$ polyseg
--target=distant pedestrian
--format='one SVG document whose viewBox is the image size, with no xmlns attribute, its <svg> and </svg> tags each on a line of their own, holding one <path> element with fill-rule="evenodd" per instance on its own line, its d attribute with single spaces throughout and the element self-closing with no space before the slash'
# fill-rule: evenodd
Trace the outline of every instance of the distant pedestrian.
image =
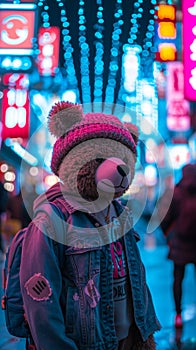
<svg viewBox="0 0 196 350">
<path fill-rule="evenodd" d="M 21 227 L 19 228 L 23 228 L 27 226 L 31 222 L 31 218 L 29 215 L 24 202 L 23 199 L 21 191 L 19 191 L 16 195 L 12 196 L 10 196 L 7 205 L 7 217 L 9 221 L 9 219 L 18 220 L 19 222 Z"/>
<path fill-rule="evenodd" d="M 2 239 L 2 217 L 4 213 L 5 215 L 7 203 L 8 197 L 8 193 L 5 189 L 3 184 L 0 180 L 0 253 L 2 254 L 4 253 L 4 249 Z"/>
<path fill-rule="evenodd" d="M 168 258 L 174 261 L 174 271 L 173 292 L 176 310 L 175 321 L 175 328 L 181 328 L 183 324 L 182 317 L 182 284 L 185 272 L 185 268 L 187 264 L 192 263 L 196 266 L 196 164 L 186 164 L 182 170 L 182 180 L 175 186 L 173 198 L 171 204 L 167 213 L 161 224 L 162 229 L 167 239 L 169 250 Z"/>
</svg>

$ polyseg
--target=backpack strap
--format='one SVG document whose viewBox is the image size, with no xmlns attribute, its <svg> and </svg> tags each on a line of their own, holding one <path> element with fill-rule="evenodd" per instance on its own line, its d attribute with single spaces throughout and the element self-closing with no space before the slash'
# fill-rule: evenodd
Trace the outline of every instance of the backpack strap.
<svg viewBox="0 0 196 350">
<path fill-rule="evenodd" d="M 27 229 L 28 228 L 23 228 L 25 229 L 22 229 L 16 233 L 12 241 L 12 243 L 9 248 L 7 253 L 6 254 L 8 255 L 7 264 L 8 274 L 11 267 L 11 264 L 13 260 L 16 250 L 18 245 L 22 245 L 23 239 L 24 234 Z M 16 243 L 17 241 L 17 245 Z"/>
<path fill-rule="evenodd" d="M 53 231 L 52 229 L 49 233 L 49 237 L 53 240 L 54 244 L 53 243 L 55 253 L 59 260 L 59 265 L 61 270 L 63 268 L 65 255 L 64 253 L 65 249 L 65 242 L 64 238 L 66 230 L 66 221 L 69 215 L 69 213 L 63 208 L 55 202 L 46 202 L 44 203 L 38 207 L 38 209 L 34 214 L 34 218 L 38 212 L 43 212 L 47 214 L 52 222 L 53 226 Z"/>
</svg>

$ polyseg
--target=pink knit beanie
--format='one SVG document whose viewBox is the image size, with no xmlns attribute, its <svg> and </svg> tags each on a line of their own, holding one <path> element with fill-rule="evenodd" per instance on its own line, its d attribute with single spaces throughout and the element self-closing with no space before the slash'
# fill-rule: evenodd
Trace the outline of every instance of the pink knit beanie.
<svg viewBox="0 0 196 350">
<path fill-rule="evenodd" d="M 136 147 L 138 139 L 138 130 L 136 126 L 130 123 L 123 123 L 115 116 L 102 113 L 91 113 L 83 114 L 81 105 L 63 101 L 62 101 L 55 104 L 52 108 L 49 114 L 48 123 L 50 133 L 54 135 L 57 139 L 54 145 L 51 164 L 52 171 L 58 176 L 60 164 L 71 149 L 85 141 L 93 139 L 102 138 L 115 140 L 125 145 L 136 155 Z"/>
</svg>

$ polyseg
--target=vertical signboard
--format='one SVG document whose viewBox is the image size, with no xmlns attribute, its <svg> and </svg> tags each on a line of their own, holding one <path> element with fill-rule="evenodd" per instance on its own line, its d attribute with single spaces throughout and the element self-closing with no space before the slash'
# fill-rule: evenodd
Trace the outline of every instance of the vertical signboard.
<svg viewBox="0 0 196 350">
<path fill-rule="evenodd" d="M 183 13 L 182 18 L 183 22 L 183 50 L 184 72 L 184 94 L 187 99 L 192 101 L 196 101 L 196 4 L 195 0 L 182 0 L 182 9 Z"/>
<path fill-rule="evenodd" d="M 5 140 L 7 138 L 15 138 L 19 137 L 24 138 L 28 138 L 29 134 L 29 116 L 30 112 L 29 95 L 28 91 L 24 89 L 13 88 L 3 90 L 2 107 L 2 140 Z"/>
<path fill-rule="evenodd" d="M 41 76 L 42 75 L 55 75 L 56 70 L 58 66 L 59 60 L 59 55 L 60 33 L 60 29 L 57 27 L 53 27 L 45 28 L 41 27 L 39 31 L 38 38 L 38 45 L 40 53 L 39 52 L 38 59 L 38 70 Z"/>
<path fill-rule="evenodd" d="M 183 66 L 182 62 L 171 62 L 167 64 L 167 122 L 167 126 L 169 130 L 176 131 L 185 131 L 189 130 L 190 126 L 190 108 L 189 101 L 186 100 L 184 96 L 184 79 Z"/>
<path fill-rule="evenodd" d="M 156 59 L 158 61 L 162 62 L 173 61 L 177 59 L 176 36 L 177 38 L 176 17 L 176 9 L 174 5 L 164 4 L 159 4 L 158 9 L 156 13 L 157 19 L 155 25 L 155 42 L 157 46 Z"/>
</svg>

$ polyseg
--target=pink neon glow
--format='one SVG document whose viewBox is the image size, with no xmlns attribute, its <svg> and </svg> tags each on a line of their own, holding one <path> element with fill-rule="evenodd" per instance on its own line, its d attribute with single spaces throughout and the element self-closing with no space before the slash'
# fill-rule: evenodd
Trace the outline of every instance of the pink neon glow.
<svg viewBox="0 0 196 350">
<path fill-rule="evenodd" d="M 184 97 L 184 83 L 183 66 L 182 62 L 172 62 L 168 63 L 167 67 L 168 71 L 167 78 L 167 123 L 168 129 L 176 131 L 187 131 L 190 127 L 190 103 Z"/>
<path fill-rule="evenodd" d="M 189 100 L 196 101 L 196 0 L 182 0 L 183 22 L 183 49 L 184 71 L 184 87 L 185 97 Z"/>
<path fill-rule="evenodd" d="M 39 29 L 38 40 L 38 44 L 40 52 L 38 56 L 38 69 L 41 75 L 54 75 L 55 73 L 56 68 L 58 67 L 59 57 L 60 34 L 59 28 L 54 26 L 52 27 L 46 28 L 42 27 Z"/>
</svg>

